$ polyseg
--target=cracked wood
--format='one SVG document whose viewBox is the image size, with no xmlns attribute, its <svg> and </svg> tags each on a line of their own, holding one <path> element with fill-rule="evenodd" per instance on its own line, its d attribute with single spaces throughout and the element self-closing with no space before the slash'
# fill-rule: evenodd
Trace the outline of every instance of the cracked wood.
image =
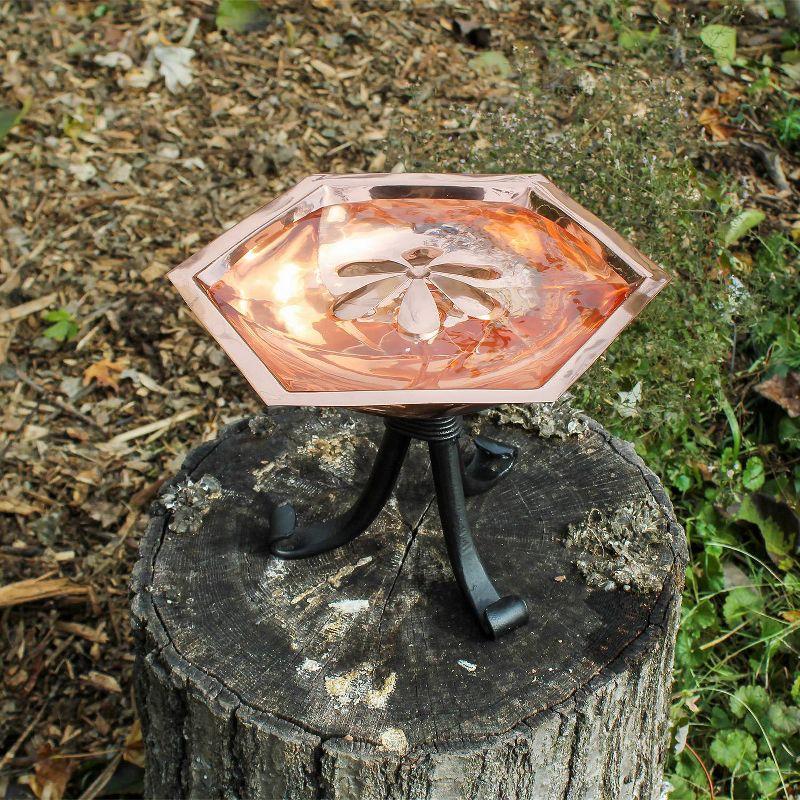
<svg viewBox="0 0 800 800">
<path fill-rule="evenodd" d="M 191 515 L 192 527 L 169 528 L 175 510 L 156 504 L 134 577 L 133 617 L 138 631 L 138 693 L 149 756 L 148 796 L 333 798 L 426 797 L 648 798 L 657 796 L 665 742 L 667 697 L 685 549 L 683 535 L 660 484 L 625 443 L 613 439 L 592 422 L 580 436 L 543 439 L 521 425 L 498 428 L 481 417 L 482 432 L 520 446 L 521 458 L 512 475 L 490 493 L 468 500 L 478 545 L 499 588 L 526 596 L 533 614 L 529 627 L 495 643 L 484 639 L 452 579 L 439 526 L 425 447 L 413 444 L 394 497 L 368 532 L 345 548 L 308 560 L 282 562 L 265 553 L 263 531 L 273 503 L 290 497 L 303 521 L 343 511 L 371 465 L 382 426 L 378 419 L 336 411 L 283 410 L 229 427 L 218 440 L 193 450 L 168 492 L 185 498 L 204 476 L 218 480 L 222 491 Z M 649 495 L 662 507 L 671 533 L 662 555 L 670 567 L 662 591 L 649 594 L 591 589 L 583 581 L 563 540 L 569 524 L 578 524 L 595 508 L 608 510 Z"/>
</svg>

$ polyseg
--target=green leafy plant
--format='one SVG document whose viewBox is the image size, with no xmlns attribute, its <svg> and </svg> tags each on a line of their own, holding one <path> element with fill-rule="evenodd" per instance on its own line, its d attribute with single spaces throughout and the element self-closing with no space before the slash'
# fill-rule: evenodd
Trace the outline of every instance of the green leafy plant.
<svg viewBox="0 0 800 800">
<path fill-rule="evenodd" d="M 796 317 L 784 317 L 777 320 L 774 330 L 775 336 L 771 352 L 771 362 L 774 373 L 785 374 L 791 370 L 800 369 L 800 324 Z"/>
<path fill-rule="evenodd" d="M 494 75 L 504 78 L 508 77 L 512 71 L 511 64 L 503 53 L 498 51 L 486 51 L 469 60 L 469 66 L 476 72 L 483 75 Z"/>
<path fill-rule="evenodd" d="M 750 496 L 744 498 L 736 514 L 736 519 L 750 523 L 758 528 L 768 555 L 775 561 L 777 565 L 789 570 L 793 565 L 792 555 L 795 543 L 795 533 L 787 527 L 783 527 L 780 522 L 763 510 Z"/>
<path fill-rule="evenodd" d="M 216 25 L 218 29 L 232 31 L 238 33 L 244 33 L 263 29 L 271 19 L 271 14 L 262 0 L 220 0 L 217 10 L 216 19 Z"/>
<path fill-rule="evenodd" d="M 748 459 L 742 475 L 742 482 L 745 488 L 752 491 L 756 491 L 763 486 L 765 479 L 765 473 L 763 461 L 759 457 L 755 456 Z"/>
<path fill-rule="evenodd" d="M 723 69 L 729 69 L 736 56 L 736 50 L 737 42 L 736 29 L 730 26 L 719 24 L 711 24 L 704 27 L 700 33 L 700 41 L 711 50 L 718 65 Z"/>
<path fill-rule="evenodd" d="M 31 99 L 28 97 L 20 108 L 0 108 L 0 143 L 3 142 L 10 131 L 23 120 L 31 106 Z"/>
<path fill-rule="evenodd" d="M 765 220 L 765 214 L 761 210 L 755 209 L 745 209 L 739 213 L 724 226 L 722 234 L 723 243 L 727 246 L 735 244 L 751 230 Z"/>
<path fill-rule="evenodd" d="M 769 798 L 800 779 L 800 737 L 795 730 L 800 684 L 795 678 L 800 649 L 800 582 L 794 552 L 796 542 L 765 510 L 767 501 L 796 503 L 800 493 L 800 464 L 781 466 L 777 449 L 800 451 L 800 423 L 784 415 L 779 425 L 761 418 L 754 407 L 752 385 L 763 376 L 786 373 L 800 360 L 798 249 L 785 235 L 753 236 L 766 218 L 761 210 L 742 208 L 735 183 L 723 174 L 698 173 L 680 97 L 670 93 L 666 81 L 631 81 L 619 70 L 585 80 L 587 69 L 552 51 L 548 70 L 527 85 L 525 65 L 513 65 L 521 80 L 514 104 L 482 117 L 482 129 L 460 135 L 415 129 L 397 141 L 395 157 L 416 171 L 542 172 L 669 270 L 675 280 L 573 390 L 573 403 L 599 419 L 615 433 L 635 442 L 637 450 L 670 488 L 689 541 L 691 555 L 676 651 L 674 724 L 685 729 L 691 746 L 674 755 L 669 766 L 670 800 L 701 800 L 709 796 L 706 767 L 721 796 Z M 635 413 L 620 399 L 630 394 L 638 386 Z M 571 111 L 566 119 L 558 113 L 567 105 Z M 472 131 L 467 118 L 459 130 Z"/>
<path fill-rule="evenodd" d="M 719 732 L 712 741 L 710 747 L 710 753 L 714 761 L 735 773 L 747 772 L 754 767 L 757 757 L 758 751 L 756 743 L 751 735 L 741 730 L 734 729 Z"/>
<path fill-rule="evenodd" d="M 43 320 L 50 324 L 42 334 L 46 337 L 61 342 L 69 341 L 77 335 L 79 328 L 73 314 L 66 309 L 62 308 L 57 310 L 49 311 L 43 315 Z"/>
<path fill-rule="evenodd" d="M 659 40 L 660 32 L 657 27 L 647 31 L 640 30 L 629 28 L 625 28 L 621 30 L 618 36 L 618 42 L 621 48 L 630 51 L 640 51 L 655 43 Z"/>
<path fill-rule="evenodd" d="M 773 126 L 780 141 L 787 145 L 793 145 L 800 140 L 800 106 L 792 102 L 785 112 L 773 119 Z"/>
</svg>

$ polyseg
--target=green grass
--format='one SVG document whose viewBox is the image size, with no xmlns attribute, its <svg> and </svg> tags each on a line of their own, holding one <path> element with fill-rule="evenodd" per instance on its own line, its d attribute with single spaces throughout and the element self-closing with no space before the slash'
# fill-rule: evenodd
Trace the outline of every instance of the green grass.
<svg viewBox="0 0 800 800">
<path fill-rule="evenodd" d="M 784 112 L 776 116 L 773 121 L 773 126 L 780 141 L 787 146 L 796 145 L 800 140 L 800 107 L 795 102 L 791 102 Z"/>
<path fill-rule="evenodd" d="M 687 452 L 698 452 L 711 444 L 707 430 L 719 413 L 719 397 L 729 390 L 728 362 L 734 323 L 729 280 L 714 273 L 723 248 L 716 242 L 721 220 L 715 195 L 729 196 L 724 181 L 717 179 L 709 191 L 699 180 L 685 143 L 698 137 L 688 131 L 680 97 L 665 89 L 663 82 L 642 83 L 626 80 L 622 71 L 599 79 L 591 95 L 580 89 L 583 72 L 568 66 L 554 69 L 536 83 L 559 87 L 545 97 L 535 88 L 523 87 L 514 107 L 492 115 L 483 123 L 492 134 L 454 137 L 433 134 L 405 156 L 412 169 L 449 169 L 471 172 L 542 172 L 668 270 L 674 280 L 632 328 L 618 340 L 584 380 L 574 388 L 575 404 L 607 422 L 617 432 L 629 435 L 662 472 L 683 473 Z M 633 417 L 616 415 L 620 394 L 642 382 L 642 398 Z M 569 116 L 556 126 L 539 110 L 570 107 Z M 439 154 L 449 154 L 444 163 Z"/>
<path fill-rule="evenodd" d="M 460 133 L 409 131 L 396 142 L 409 170 L 543 173 L 669 270 L 674 281 L 573 389 L 573 402 L 628 440 L 666 483 L 687 532 L 691 554 L 676 659 L 673 716 L 674 730 L 689 743 L 672 757 L 668 768 L 673 800 L 709 797 L 707 769 L 719 795 L 734 798 L 781 796 L 800 779 L 800 683 L 797 679 L 800 644 L 800 581 L 794 536 L 764 511 L 763 497 L 797 508 L 800 494 L 800 424 L 751 391 L 756 382 L 800 367 L 798 250 L 785 236 L 767 233 L 769 219 L 727 248 L 721 231 L 745 207 L 732 176 L 698 171 L 704 145 L 666 76 L 649 82 L 629 79 L 630 70 L 611 70 L 589 82 L 584 71 L 563 60 L 529 86 L 523 77 L 513 105 L 485 116 L 473 131 L 466 110 Z M 642 397 L 632 412 L 622 398 L 639 384 Z"/>
</svg>

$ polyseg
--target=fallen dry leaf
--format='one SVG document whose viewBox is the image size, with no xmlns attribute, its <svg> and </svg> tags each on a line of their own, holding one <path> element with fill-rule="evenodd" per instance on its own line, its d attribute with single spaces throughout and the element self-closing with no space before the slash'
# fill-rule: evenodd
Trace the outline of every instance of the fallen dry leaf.
<svg viewBox="0 0 800 800">
<path fill-rule="evenodd" d="M 180 86 L 187 87 L 191 84 L 193 77 L 192 69 L 190 62 L 196 53 L 193 49 L 184 47 L 164 45 L 156 45 L 152 51 L 152 55 L 159 63 L 159 73 L 164 77 L 167 88 L 171 93 L 176 93 Z"/>
<path fill-rule="evenodd" d="M 142 271 L 142 278 L 149 283 L 161 277 L 167 273 L 171 267 L 168 265 L 158 261 L 154 261 Z"/>
<path fill-rule="evenodd" d="M 776 375 L 757 385 L 755 389 L 759 394 L 780 406 L 793 418 L 800 416 L 800 372 L 791 372 L 785 376 Z"/>
<path fill-rule="evenodd" d="M 145 755 L 140 720 L 137 718 L 132 725 L 129 733 L 126 739 L 124 749 L 122 755 L 123 759 L 144 769 L 145 763 Z"/>
<path fill-rule="evenodd" d="M 727 124 L 728 120 L 718 109 L 712 108 L 707 108 L 702 111 L 698 117 L 698 121 L 706 130 L 711 136 L 714 141 L 726 141 L 731 138 L 734 132 L 732 128 Z"/>
<path fill-rule="evenodd" d="M 10 308 L 4 308 L 0 309 L 0 323 L 5 323 L 21 319 L 25 317 L 45 309 L 57 300 L 57 293 L 51 293 L 44 296 Z"/>
<path fill-rule="evenodd" d="M 49 578 L 41 577 L 39 578 L 22 580 L 0 587 L 0 608 L 8 607 L 45 599 L 50 599 L 58 597 L 75 597 L 86 596 L 89 592 L 88 587 L 75 583 L 67 578 Z"/>
<path fill-rule="evenodd" d="M 324 76 L 327 80 L 335 80 L 338 74 L 336 69 L 325 63 L 317 59 L 312 59 L 309 64 Z"/>
<path fill-rule="evenodd" d="M 27 784 L 38 800 L 62 800 L 65 794 L 66 788 L 76 763 L 73 759 L 52 757 L 50 748 L 43 748 L 39 754 L 39 758 L 34 766 L 34 774 L 22 777 L 19 782 Z"/>
<path fill-rule="evenodd" d="M 5 685 L 9 688 L 14 688 L 22 685 L 26 683 L 29 677 L 29 674 L 27 670 L 23 669 L 16 670 L 13 668 L 9 669 L 4 677 Z"/>
<path fill-rule="evenodd" d="M 82 677 L 83 682 L 88 684 L 95 688 L 112 693 L 121 693 L 121 688 L 119 683 L 116 678 L 107 674 L 92 670 Z"/>
<path fill-rule="evenodd" d="M 725 106 L 733 104 L 740 99 L 744 91 L 738 86 L 734 85 L 730 85 L 727 89 L 719 94 L 718 99 L 719 104 Z"/>
<path fill-rule="evenodd" d="M 83 386 L 88 385 L 94 381 L 103 386 L 109 387 L 116 391 L 118 390 L 118 383 L 113 374 L 124 371 L 125 365 L 122 361 L 112 361 L 104 358 L 86 368 L 83 373 Z"/>
</svg>

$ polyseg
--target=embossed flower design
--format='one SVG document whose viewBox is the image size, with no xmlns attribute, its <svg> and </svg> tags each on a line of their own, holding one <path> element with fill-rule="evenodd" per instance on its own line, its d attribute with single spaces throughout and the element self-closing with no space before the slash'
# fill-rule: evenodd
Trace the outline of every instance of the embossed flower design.
<svg viewBox="0 0 800 800">
<path fill-rule="evenodd" d="M 436 247 L 422 246 L 403 252 L 397 260 L 353 261 L 336 268 L 337 290 L 332 312 L 338 319 L 349 320 L 369 318 L 380 308 L 399 302 L 396 321 L 398 328 L 403 332 L 422 339 L 432 339 L 441 331 L 442 323 L 436 294 L 449 303 L 449 317 L 490 319 L 503 305 L 491 291 L 503 288 L 502 273 L 494 267 L 478 263 L 469 263 L 472 255 L 463 251 L 446 253 Z"/>
</svg>

